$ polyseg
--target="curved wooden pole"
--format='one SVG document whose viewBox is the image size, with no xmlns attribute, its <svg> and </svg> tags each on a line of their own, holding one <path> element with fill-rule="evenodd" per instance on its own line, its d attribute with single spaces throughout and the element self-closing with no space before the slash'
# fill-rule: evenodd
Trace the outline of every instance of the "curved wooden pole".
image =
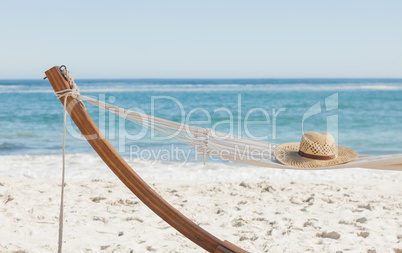
<svg viewBox="0 0 402 253">
<path fill-rule="evenodd" d="M 78 99 L 68 97 L 67 102 L 67 111 L 81 132 L 85 137 L 92 147 L 107 165 L 126 186 L 146 205 L 156 214 L 189 239 L 209 252 L 240 253 L 247 252 L 227 241 L 222 241 L 206 231 L 182 214 L 161 197 L 144 181 L 140 177 L 125 161 L 112 146 L 100 131 L 86 111 L 82 102 Z M 45 72 L 47 77 L 55 92 L 71 88 L 69 84 L 59 70 L 57 65 Z M 61 103 L 64 104 L 64 98 L 60 98 Z"/>
</svg>

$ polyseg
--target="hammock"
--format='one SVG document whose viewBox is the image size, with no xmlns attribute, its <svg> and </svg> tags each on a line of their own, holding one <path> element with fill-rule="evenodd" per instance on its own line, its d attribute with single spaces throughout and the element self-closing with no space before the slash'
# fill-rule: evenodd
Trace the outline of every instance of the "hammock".
<svg viewBox="0 0 402 253">
<path fill-rule="evenodd" d="M 209 129 L 179 123 L 126 109 L 102 102 L 82 95 L 78 95 L 79 98 L 91 104 L 116 114 L 141 126 L 144 126 L 165 136 L 169 136 L 178 141 L 194 147 L 198 150 L 197 154 L 203 157 L 205 163 L 208 155 L 213 155 L 228 160 L 241 163 L 258 166 L 283 169 L 312 170 L 321 170 L 347 168 L 365 168 L 385 170 L 398 170 L 402 171 L 402 154 L 394 155 L 370 156 L 360 156 L 355 160 L 349 163 L 326 167 L 312 168 L 297 168 L 281 164 L 275 158 L 273 152 L 278 144 L 230 135 Z"/>
<path fill-rule="evenodd" d="M 60 101 L 65 107 L 64 113 L 68 112 L 80 131 L 100 157 L 123 183 L 145 204 L 156 214 L 189 239 L 207 251 L 214 253 L 246 253 L 246 251 L 227 241 L 222 241 L 206 231 L 182 214 L 163 199 L 132 169 L 111 145 L 100 131 L 86 111 L 85 107 L 81 100 L 83 100 L 124 117 L 133 122 L 147 127 L 167 136 L 172 136 L 176 140 L 194 147 L 198 150 L 199 155 L 203 155 L 205 163 L 208 154 L 215 155 L 233 161 L 247 164 L 284 169 L 300 169 L 279 164 L 274 157 L 273 152 L 277 144 L 238 137 L 194 126 L 187 125 L 120 108 L 79 94 L 79 90 L 67 69 L 56 66 L 46 71 L 46 75 Z M 389 170 L 402 170 L 402 154 L 397 155 L 377 156 L 362 156 L 353 162 L 319 169 L 329 169 L 353 167 L 359 167 Z M 61 252 L 63 223 L 64 163 L 64 147 L 63 150 L 63 173 L 61 201 L 59 221 L 59 252 Z M 65 128 L 64 130 L 63 148 L 65 139 Z"/>
</svg>

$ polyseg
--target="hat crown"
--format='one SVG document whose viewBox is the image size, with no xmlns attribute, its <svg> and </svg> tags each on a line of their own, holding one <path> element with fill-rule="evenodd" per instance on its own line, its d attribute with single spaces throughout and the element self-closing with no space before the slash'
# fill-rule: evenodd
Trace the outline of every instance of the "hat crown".
<svg viewBox="0 0 402 253">
<path fill-rule="evenodd" d="M 333 136 L 328 133 L 307 132 L 302 136 L 300 144 L 299 150 L 307 154 L 321 156 L 336 156 L 337 154 L 337 147 L 334 139 Z"/>
</svg>

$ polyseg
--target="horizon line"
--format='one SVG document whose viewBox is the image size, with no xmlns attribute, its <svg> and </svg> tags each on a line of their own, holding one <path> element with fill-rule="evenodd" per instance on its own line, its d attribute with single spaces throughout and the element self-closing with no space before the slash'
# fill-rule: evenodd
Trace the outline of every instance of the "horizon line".
<svg viewBox="0 0 402 253">
<path fill-rule="evenodd" d="M 402 80 L 402 77 L 299 77 L 301 78 L 295 77 L 287 78 L 283 77 L 279 77 L 259 78 L 255 77 L 251 78 L 193 78 L 195 77 L 189 78 L 182 78 L 184 77 L 176 78 L 150 78 L 145 78 L 75 78 L 75 80 L 262 80 L 301 80 L 313 79 L 336 80 L 365 80 L 386 79 L 390 80 L 394 79 L 398 80 Z M 19 80 L 23 81 L 42 80 L 47 80 L 43 78 L 0 78 L 0 81 L 12 81 Z"/>
</svg>

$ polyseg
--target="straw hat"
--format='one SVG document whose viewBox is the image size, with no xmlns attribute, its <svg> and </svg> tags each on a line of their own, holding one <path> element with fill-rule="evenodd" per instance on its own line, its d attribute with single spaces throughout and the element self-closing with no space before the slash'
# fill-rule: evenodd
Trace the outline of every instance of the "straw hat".
<svg viewBox="0 0 402 253">
<path fill-rule="evenodd" d="M 302 137 L 300 143 L 287 143 L 277 146 L 274 152 L 276 159 L 283 164 L 303 168 L 314 168 L 331 166 L 346 163 L 354 160 L 359 156 L 357 152 L 349 148 L 337 145 L 336 144 L 333 136 L 328 133 L 307 132 Z"/>
</svg>

